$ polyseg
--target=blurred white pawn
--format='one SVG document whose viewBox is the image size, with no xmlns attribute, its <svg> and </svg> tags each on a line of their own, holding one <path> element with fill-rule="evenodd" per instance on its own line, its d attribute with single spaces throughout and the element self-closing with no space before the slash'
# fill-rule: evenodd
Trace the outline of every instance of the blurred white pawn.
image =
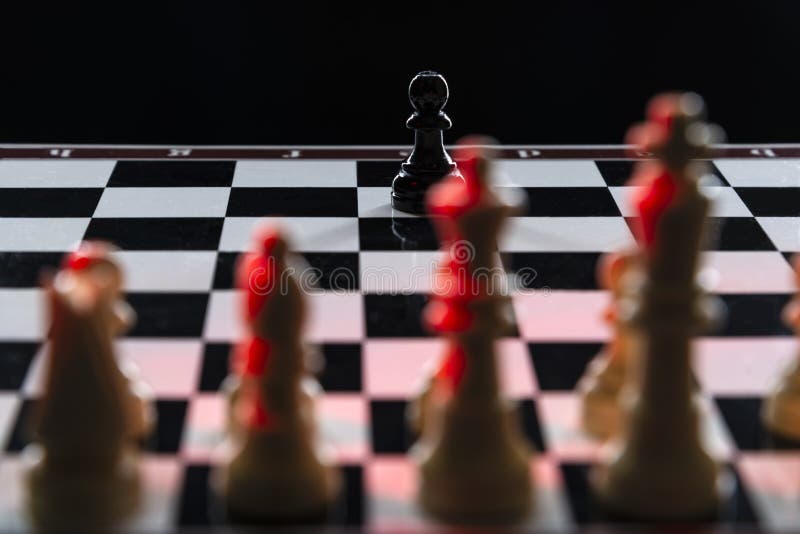
<svg viewBox="0 0 800 534">
<path fill-rule="evenodd" d="M 49 350 L 46 357 L 43 396 L 38 405 L 34 425 L 36 443 L 27 448 L 25 457 L 29 462 L 29 510 L 35 523 L 45 528 L 102 525 L 110 523 L 131 511 L 138 501 L 137 444 L 152 430 L 155 415 L 147 388 L 136 380 L 129 363 L 118 364 L 114 354 L 114 338 L 132 325 L 135 317 L 133 310 L 122 300 L 123 277 L 120 268 L 111 258 L 112 247 L 104 243 L 86 242 L 66 258 L 64 266 L 53 279 L 44 284 L 51 317 Z"/>
</svg>

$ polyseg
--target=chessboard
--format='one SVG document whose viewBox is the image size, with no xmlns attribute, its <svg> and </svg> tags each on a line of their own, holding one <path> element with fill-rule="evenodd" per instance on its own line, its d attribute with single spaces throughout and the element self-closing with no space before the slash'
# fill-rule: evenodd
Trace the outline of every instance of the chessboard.
<svg viewBox="0 0 800 534">
<path fill-rule="evenodd" d="M 117 343 L 120 351 L 137 364 L 157 396 L 158 426 L 141 459 L 146 498 L 129 527 L 152 531 L 208 526 L 217 522 L 207 483 L 223 433 L 226 402 L 218 388 L 227 373 L 229 348 L 241 335 L 232 272 L 236 255 L 248 247 L 251 227 L 261 218 L 279 219 L 314 272 L 319 290 L 309 295 L 311 315 L 307 338 L 318 346 L 326 364 L 318 377 L 325 391 L 319 406 L 322 431 L 343 471 L 346 484 L 331 522 L 373 530 L 426 528 L 432 525 L 414 506 L 416 470 L 407 453 L 414 438 L 407 429 L 404 411 L 428 365 L 439 357 L 443 345 L 420 325 L 420 312 L 427 299 L 438 244 L 428 219 L 391 212 L 390 184 L 408 150 L 396 147 L 62 147 L 13 145 L 0 148 L 0 531 L 25 528 L 21 453 L 30 439 L 29 420 L 40 391 L 45 317 L 39 282 L 42 270 L 53 269 L 81 239 L 105 239 L 120 247 L 116 256 L 126 272 L 127 299 L 139 316 L 135 327 Z M 498 187 L 515 186 L 527 196 L 527 209 L 510 220 L 499 246 L 504 265 L 518 283 L 512 295 L 515 329 L 498 343 L 504 393 L 520 402 L 523 431 L 537 451 L 531 466 L 536 482 L 536 508 L 527 525 L 557 531 L 593 525 L 599 517 L 588 483 L 589 469 L 601 454 L 601 445 L 581 432 L 576 382 L 609 335 L 601 316 L 608 296 L 596 286 L 595 265 L 600 255 L 633 244 L 630 188 L 625 185 L 637 156 L 622 147 L 501 147 L 495 169 Z M 795 291 L 788 257 L 800 248 L 800 146 L 727 146 L 716 147 L 701 188 L 714 200 L 711 222 L 715 237 L 706 244 L 702 259 L 728 312 L 723 325 L 695 341 L 694 369 L 703 403 L 703 436 L 711 452 L 729 467 L 736 486 L 719 520 L 729 527 L 788 529 L 800 526 L 800 451 L 773 447 L 759 420 L 760 404 L 782 370 L 797 354 L 796 339 L 780 319 L 781 309 Z"/>
</svg>

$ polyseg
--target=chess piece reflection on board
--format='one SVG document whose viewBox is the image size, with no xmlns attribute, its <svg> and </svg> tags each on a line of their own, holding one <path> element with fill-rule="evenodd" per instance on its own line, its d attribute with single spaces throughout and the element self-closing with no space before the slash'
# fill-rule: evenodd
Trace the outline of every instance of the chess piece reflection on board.
<svg viewBox="0 0 800 534">
<path fill-rule="evenodd" d="M 796 446 L 800 441 L 800 358 L 795 358 L 783 375 L 779 378 L 777 386 L 765 400 L 762 410 L 762 419 L 766 427 L 772 435 L 773 440 L 777 446 L 790 445 Z M 783 321 L 797 334 L 800 330 L 800 295 L 796 294 L 786 306 L 783 311 Z M 800 255 L 795 255 L 792 260 L 793 271 L 796 285 L 800 288 Z"/>
<path fill-rule="evenodd" d="M 227 441 L 223 446 L 226 458 L 213 477 L 214 489 L 222 499 L 228 521 L 240 523 L 305 523 L 325 520 L 340 487 L 340 475 L 330 462 L 318 439 L 314 406 L 319 386 L 310 378 L 306 365 L 306 350 L 301 340 L 307 312 L 303 290 L 291 270 L 287 242 L 279 229 L 265 225 L 255 232 L 258 251 L 242 255 L 237 266 L 237 284 L 244 294 L 244 315 L 247 335 L 234 350 L 231 364 L 233 379 L 228 380 L 231 395 Z"/>
<path fill-rule="evenodd" d="M 412 452 L 419 465 L 418 502 L 424 510 L 436 518 L 458 523 L 495 523 L 519 520 L 530 511 L 533 498 L 530 462 L 532 453 L 522 435 L 514 405 L 502 398 L 499 389 L 495 342 L 507 326 L 503 314 L 506 298 L 493 286 L 492 277 L 484 275 L 499 268 L 496 243 L 504 222 L 513 207 L 500 201 L 488 185 L 489 162 L 483 150 L 463 147 L 460 159 L 464 176 L 449 178 L 429 190 L 428 205 L 435 221 L 444 252 L 435 276 L 434 294 L 424 313 L 424 320 L 431 329 L 445 337 L 445 352 L 439 366 L 416 402 L 414 422 L 421 435 Z"/>
<path fill-rule="evenodd" d="M 640 214 L 639 236 L 643 244 L 643 277 L 629 326 L 636 338 L 637 392 L 608 463 L 595 469 L 594 480 L 597 494 L 609 515 L 636 520 L 697 520 L 713 518 L 718 512 L 724 478 L 717 463 L 704 448 L 700 436 L 699 410 L 692 384 L 690 342 L 692 336 L 708 324 L 715 313 L 712 301 L 705 297 L 696 280 L 699 252 L 709 205 L 697 184 L 701 168 L 690 160 L 704 156 L 707 144 L 713 141 L 713 130 L 703 123 L 704 104 L 695 94 L 667 94 L 655 98 L 648 107 L 648 123 L 632 129 L 629 140 L 636 146 L 655 153 L 655 161 L 640 163 L 634 179 L 641 192 L 635 202 Z"/>
<path fill-rule="evenodd" d="M 49 345 L 47 350 L 42 399 L 38 405 L 34 424 L 35 444 L 29 447 L 25 456 L 31 463 L 28 474 L 30 511 L 34 522 L 45 528 L 65 528 L 71 525 L 92 526 L 114 521 L 135 510 L 139 495 L 138 446 L 153 429 L 155 415 L 150 392 L 136 376 L 136 369 L 123 359 L 115 357 L 114 338 L 132 325 L 134 312 L 121 298 L 123 283 L 121 269 L 111 258 L 112 248 L 101 242 L 84 242 L 76 251 L 68 255 L 62 268 L 52 279 L 45 282 L 45 292 L 50 313 Z"/>
</svg>

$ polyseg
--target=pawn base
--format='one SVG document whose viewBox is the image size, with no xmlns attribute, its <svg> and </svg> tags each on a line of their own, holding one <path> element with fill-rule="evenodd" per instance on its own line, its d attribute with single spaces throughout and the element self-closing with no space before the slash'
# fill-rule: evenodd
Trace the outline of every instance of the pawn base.
<svg viewBox="0 0 800 534">
<path fill-rule="evenodd" d="M 626 370 L 621 356 L 614 357 L 606 351 L 602 351 L 589 365 L 586 372 L 578 384 L 577 389 L 581 392 L 582 402 L 581 422 L 584 430 L 590 435 L 595 438 L 604 440 L 616 435 L 621 425 L 623 414 L 621 403 L 621 393 L 624 385 Z"/>
<path fill-rule="evenodd" d="M 583 399 L 581 423 L 584 431 L 592 437 L 599 440 L 606 440 L 616 435 L 621 427 L 623 418 L 622 411 L 619 404 L 618 395 L 613 395 L 607 392 L 591 391 L 584 395 Z"/>
<path fill-rule="evenodd" d="M 800 367 L 795 363 L 783 377 L 777 391 L 768 398 L 764 404 L 762 415 L 763 423 L 771 433 L 788 441 L 800 441 Z"/>
<path fill-rule="evenodd" d="M 628 522 L 694 522 L 713 521 L 722 514 L 722 505 L 732 491 L 733 481 L 728 473 L 718 470 L 715 464 L 701 454 L 695 461 L 676 464 L 667 461 L 649 466 L 653 469 L 640 468 L 633 470 L 633 466 L 620 464 L 620 459 L 610 465 L 596 467 L 591 478 L 595 499 L 605 517 Z"/>
<path fill-rule="evenodd" d="M 404 212 L 414 214 L 426 214 L 425 198 L 430 187 L 448 176 L 458 174 L 457 165 L 453 162 L 445 172 L 429 173 L 417 173 L 407 168 L 405 163 L 393 181 L 391 199 L 392 208 Z"/>
<path fill-rule="evenodd" d="M 112 473 L 92 473 L 87 470 L 64 469 L 60 470 L 48 465 L 39 446 L 30 446 L 23 455 L 27 464 L 27 509 L 34 524 L 45 529 L 69 529 L 76 528 L 83 530 L 110 526 L 130 515 L 139 504 L 140 492 L 140 476 L 135 452 L 126 452 Z"/>
<path fill-rule="evenodd" d="M 329 516 L 341 486 L 341 477 L 338 470 L 321 459 L 317 452 L 299 443 L 296 439 L 286 438 L 278 434 L 257 436 L 253 448 L 240 450 L 233 453 L 230 462 L 219 467 L 212 477 L 212 488 L 217 496 L 226 519 L 235 523 L 268 525 L 273 524 L 312 524 L 322 522 Z"/>
<path fill-rule="evenodd" d="M 528 515 L 533 505 L 533 486 L 530 468 L 530 451 L 515 426 L 518 422 L 517 414 L 511 404 L 501 403 L 494 409 L 488 409 L 484 406 L 474 406 L 436 415 L 447 421 L 427 421 L 424 433 L 435 436 L 441 431 L 435 426 L 442 423 L 449 428 L 431 442 L 424 434 L 413 450 L 419 461 L 420 477 L 417 500 L 423 510 L 437 519 L 460 524 L 507 524 L 521 521 Z"/>
</svg>

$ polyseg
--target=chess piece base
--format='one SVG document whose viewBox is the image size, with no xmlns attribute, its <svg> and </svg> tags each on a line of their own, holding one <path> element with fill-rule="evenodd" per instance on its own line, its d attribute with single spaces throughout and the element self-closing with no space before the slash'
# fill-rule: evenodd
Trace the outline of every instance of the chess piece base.
<svg viewBox="0 0 800 534">
<path fill-rule="evenodd" d="M 116 467 L 109 472 L 81 470 L 71 466 L 67 469 L 60 470 L 48 465 L 41 447 L 32 444 L 25 451 L 23 455 L 27 464 L 27 507 L 34 524 L 45 529 L 66 529 L 77 528 L 83 530 L 110 526 L 132 513 L 139 503 L 140 491 L 140 476 L 135 451 L 129 451 L 123 454 Z"/>
<path fill-rule="evenodd" d="M 443 172 L 415 172 L 403 164 L 401 170 L 392 182 L 391 204 L 393 209 L 412 214 L 426 214 L 425 198 L 429 188 L 446 177 L 458 173 L 456 163 L 451 163 L 448 169 Z"/>
<path fill-rule="evenodd" d="M 420 460 L 420 482 L 417 499 L 422 509 L 433 517 L 453 523 L 496 524 L 518 522 L 529 513 L 533 503 L 532 482 L 529 460 L 529 450 L 516 430 L 517 414 L 510 403 L 499 403 L 496 410 L 477 407 L 463 408 L 442 414 L 445 418 L 444 424 L 452 427 L 439 435 L 439 442 L 430 444 L 423 438 L 415 447 L 414 453 Z"/>
<path fill-rule="evenodd" d="M 577 385 L 582 397 L 582 425 L 585 431 L 593 437 L 604 440 L 614 436 L 619 430 L 622 420 L 622 413 L 620 397 L 625 379 L 625 367 L 620 358 L 613 358 L 608 351 L 604 350 L 590 363 L 585 374 Z"/>
<path fill-rule="evenodd" d="M 783 376 L 777 390 L 766 400 L 762 413 L 762 419 L 766 427 L 775 435 L 790 441 L 800 441 L 800 365 L 794 363 L 790 369 Z"/>
<path fill-rule="evenodd" d="M 690 452 L 685 451 L 644 461 L 630 451 L 624 451 L 609 464 L 598 466 L 592 474 L 592 483 L 597 500 L 607 515 L 632 521 L 700 521 L 712 519 L 719 515 L 724 494 L 728 493 L 731 481 L 712 459 L 701 448 Z"/>
<path fill-rule="evenodd" d="M 323 522 L 328 516 L 341 485 L 340 474 L 335 468 L 323 462 L 316 451 L 311 446 L 302 444 L 298 438 L 279 433 L 264 433 L 246 436 L 247 443 L 239 451 L 233 451 L 231 462 L 217 469 L 212 480 L 212 487 L 223 503 L 226 518 L 233 522 L 255 524 L 304 524 Z"/>
</svg>

